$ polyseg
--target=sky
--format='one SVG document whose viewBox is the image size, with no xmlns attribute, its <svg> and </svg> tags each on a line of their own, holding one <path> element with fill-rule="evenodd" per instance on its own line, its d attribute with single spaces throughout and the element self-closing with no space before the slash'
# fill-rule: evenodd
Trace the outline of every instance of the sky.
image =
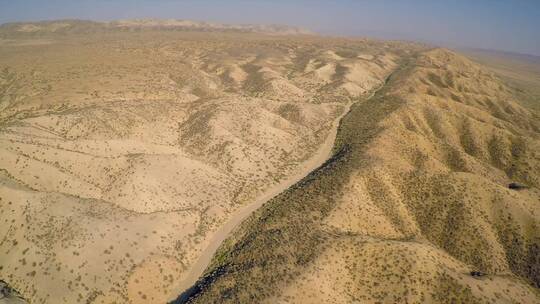
<svg viewBox="0 0 540 304">
<path fill-rule="evenodd" d="M 443 46 L 480 48 L 540 55 L 540 0 L 359 0 L 190 0 L 12 0 L 0 0 L 0 23 L 19 21 L 31 21 L 73 18 L 105 21 L 119 19 L 142 18 L 170 18 L 229 23 L 284 24 L 303 27 L 322 34 L 352 36 L 364 36 L 388 39 L 412 40 L 437 44 Z"/>
</svg>

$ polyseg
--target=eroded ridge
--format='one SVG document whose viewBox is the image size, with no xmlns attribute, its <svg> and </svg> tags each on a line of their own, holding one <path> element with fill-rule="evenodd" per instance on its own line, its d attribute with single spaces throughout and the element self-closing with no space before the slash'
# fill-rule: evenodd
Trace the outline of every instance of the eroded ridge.
<svg viewBox="0 0 540 304">
<path fill-rule="evenodd" d="M 415 302 L 504 303 L 509 302 L 538 303 L 540 278 L 539 246 L 540 242 L 539 127 L 536 113 L 517 102 L 514 93 L 492 73 L 457 54 L 443 49 L 435 49 L 413 55 L 376 96 L 355 106 L 343 120 L 338 132 L 333 160 L 265 205 L 246 221 L 219 249 L 211 265 L 193 289 L 178 298 L 177 303 L 294 303 Z M 513 182 L 528 186 L 519 190 L 508 187 Z"/>
</svg>

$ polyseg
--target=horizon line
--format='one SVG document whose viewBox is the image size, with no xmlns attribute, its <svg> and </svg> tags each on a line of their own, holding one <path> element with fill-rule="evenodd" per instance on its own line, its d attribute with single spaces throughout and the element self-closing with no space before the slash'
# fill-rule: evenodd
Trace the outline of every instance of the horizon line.
<svg viewBox="0 0 540 304">
<path fill-rule="evenodd" d="M 65 18 L 57 18 L 33 20 L 17 20 L 0 23 L 0 27 L 11 24 L 32 23 L 37 23 L 61 21 L 83 21 L 99 23 L 108 23 L 118 21 L 141 20 L 154 20 L 158 21 L 163 20 L 188 21 L 212 24 L 227 25 L 244 25 L 277 26 L 284 26 L 296 29 L 305 30 L 314 35 L 338 38 L 374 39 L 386 41 L 398 41 L 434 45 L 432 46 L 457 50 L 470 51 L 496 52 L 508 55 L 533 56 L 540 60 L 540 53 L 538 54 L 494 48 L 487 48 L 461 45 L 463 46 L 451 45 L 451 43 L 437 42 L 427 40 L 406 38 L 388 38 L 381 35 L 363 34 L 350 34 L 324 33 L 306 27 L 286 24 L 284 23 L 235 23 L 203 20 L 194 18 L 168 18 L 152 17 L 130 18 L 96 19 L 87 19 L 72 17 L 67 17 Z"/>
</svg>

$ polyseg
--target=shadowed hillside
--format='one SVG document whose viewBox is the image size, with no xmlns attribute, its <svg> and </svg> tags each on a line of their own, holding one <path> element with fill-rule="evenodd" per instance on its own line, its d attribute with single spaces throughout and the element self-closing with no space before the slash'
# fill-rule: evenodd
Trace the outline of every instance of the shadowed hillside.
<svg viewBox="0 0 540 304">
<path fill-rule="evenodd" d="M 447 303 L 540 303 L 540 213 L 540 128 L 538 114 L 517 102 L 514 92 L 490 72 L 459 55 L 443 49 L 435 49 L 406 57 L 381 90 L 371 98 L 355 105 L 341 123 L 332 159 L 309 176 L 262 207 L 223 244 L 205 274 L 196 285 L 178 298 L 177 303 L 413 303 L 424 302 Z"/>
</svg>

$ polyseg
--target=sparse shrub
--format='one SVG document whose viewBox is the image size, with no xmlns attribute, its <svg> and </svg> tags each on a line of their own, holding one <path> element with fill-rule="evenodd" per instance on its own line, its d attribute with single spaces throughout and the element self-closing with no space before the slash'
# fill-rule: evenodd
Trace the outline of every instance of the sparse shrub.
<svg viewBox="0 0 540 304">
<path fill-rule="evenodd" d="M 432 72 L 428 72 L 427 76 L 430 82 L 436 85 L 437 87 L 442 88 L 448 88 L 448 86 L 447 86 L 439 75 Z"/>
</svg>

